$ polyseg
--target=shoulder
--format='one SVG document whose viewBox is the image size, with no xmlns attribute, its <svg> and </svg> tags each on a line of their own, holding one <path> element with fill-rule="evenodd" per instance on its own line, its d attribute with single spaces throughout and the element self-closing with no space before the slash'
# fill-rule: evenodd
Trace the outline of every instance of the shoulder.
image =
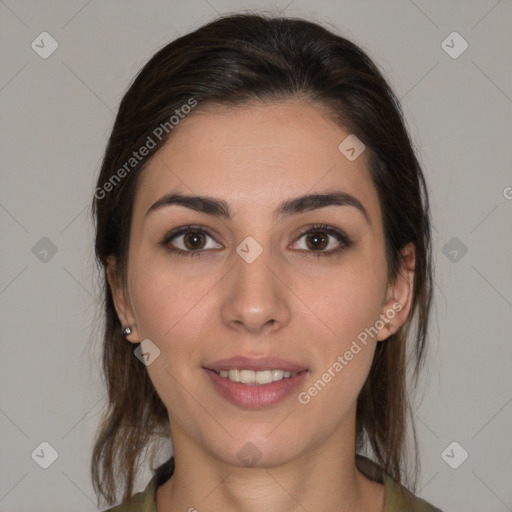
<svg viewBox="0 0 512 512">
<path fill-rule="evenodd" d="M 155 488 L 154 480 L 151 480 L 148 484 L 143 492 L 139 492 L 132 496 L 129 500 L 125 502 L 105 510 L 102 512 L 156 512 L 154 496 Z"/>
<path fill-rule="evenodd" d="M 173 475 L 174 469 L 174 456 L 171 455 L 169 459 L 153 471 L 153 477 L 148 483 L 143 492 L 137 493 L 131 497 L 131 499 L 121 504 L 105 510 L 102 512 L 156 512 L 156 492 L 157 488 L 168 480 Z"/>
<path fill-rule="evenodd" d="M 108 509 L 107 509 L 102 512 L 144 512 L 144 506 L 143 493 L 137 493 L 128 501 Z"/>
<path fill-rule="evenodd" d="M 384 477 L 384 481 L 386 492 L 386 500 L 384 512 L 396 512 L 400 511 L 415 512 L 443 512 L 430 503 L 416 496 L 406 488 L 398 483 L 386 474 Z"/>
<path fill-rule="evenodd" d="M 384 484 L 385 492 L 385 502 L 383 512 L 443 512 L 428 502 L 416 496 L 404 486 L 397 482 L 374 461 L 360 454 L 356 454 L 356 464 L 359 470 L 368 478 L 376 482 Z"/>
</svg>

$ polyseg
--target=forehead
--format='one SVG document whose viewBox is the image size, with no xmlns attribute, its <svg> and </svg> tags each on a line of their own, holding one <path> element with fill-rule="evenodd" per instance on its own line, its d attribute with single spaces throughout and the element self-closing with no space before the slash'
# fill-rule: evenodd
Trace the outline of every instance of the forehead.
<svg viewBox="0 0 512 512">
<path fill-rule="evenodd" d="M 143 171 L 136 195 L 134 215 L 143 215 L 151 205 L 163 195 L 172 191 L 213 196 L 225 199 L 237 214 L 250 215 L 273 207 L 287 197 L 327 190 L 339 190 L 358 197 L 364 203 L 371 217 L 380 217 L 377 195 L 368 170 L 368 155 L 364 152 L 352 162 L 339 150 L 339 145 L 351 134 L 327 117 L 321 108 L 295 99 L 277 103 L 256 104 L 234 108 L 216 106 L 198 107 L 174 129 L 169 139 Z"/>
</svg>

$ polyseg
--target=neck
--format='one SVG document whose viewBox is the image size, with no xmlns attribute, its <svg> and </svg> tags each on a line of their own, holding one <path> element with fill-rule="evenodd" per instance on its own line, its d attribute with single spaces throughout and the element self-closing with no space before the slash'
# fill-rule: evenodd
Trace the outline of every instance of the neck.
<svg viewBox="0 0 512 512">
<path fill-rule="evenodd" d="M 232 512 L 238 511 L 253 512 L 269 509 L 275 512 L 299 512 L 321 510 L 344 512 L 382 512 L 384 508 L 384 486 L 370 480 L 357 469 L 355 462 L 355 446 L 344 446 L 338 437 L 333 436 L 332 442 L 327 442 L 291 461 L 274 467 L 242 467 L 229 464 L 200 449 L 197 444 L 175 442 L 174 447 L 175 469 L 173 477 L 157 489 L 157 512 L 197 511 L 206 510 Z"/>
</svg>

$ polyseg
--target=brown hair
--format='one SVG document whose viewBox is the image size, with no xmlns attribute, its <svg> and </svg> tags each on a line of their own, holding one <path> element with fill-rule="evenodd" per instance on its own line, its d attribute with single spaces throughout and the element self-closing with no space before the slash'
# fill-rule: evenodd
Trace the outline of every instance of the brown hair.
<svg viewBox="0 0 512 512">
<path fill-rule="evenodd" d="M 171 117 L 192 99 L 200 105 L 215 104 L 239 106 L 250 101 L 276 101 L 293 97 L 304 98 L 327 110 L 334 120 L 364 143 L 370 155 L 370 171 L 381 204 L 389 278 L 396 277 L 402 262 L 401 249 L 411 241 L 416 248 L 416 264 L 412 308 L 406 323 L 384 343 L 378 343 L 369 375 L 358 397 L 356 418 L 357 450 L 371 448 L 375 459 L 388 474 L 414 491 L 417 477 L 417 441 L 411 414 L 414 438 L 415 476 L 412 482 L 405 470 L 407 421 L 411 408 L 406 388 L 406 338 L 413 344 L 415 386 L 424 360 L 432 295 L 431 242 L 428 196 L 424 177 L 407 132 L 399 102 L 374 63 L 357 45 L 317 24 L 300 19 L 251 14 L 223 16 L 170 43 L 158 51 L 141 70 L 123 97 L 105 153 L 92 205 L 96 226 L 95 252 L 101 269 L 104 298 L 103 371 L 108 393 L 108 408 L 99 427 L 92 454 L 91 471 L 95 491 L 111 504 L 116 502 L 117 482 L 124 483 L 123 502 L 130 498 L 143 452 L 156 435 L 169 435 L 167 411 L 150 380 L 146 369 L 133 354 L 134 346 L 123 338 L 106 275 L 107 257 L 116 256 L 120 276 L 125 283 L 133 200 L 140 173 L 172 133 Z M 132 153 L 146 144 L 149 139 L 158 139 L 158 148 L 135 162 Z"/>
</svg>

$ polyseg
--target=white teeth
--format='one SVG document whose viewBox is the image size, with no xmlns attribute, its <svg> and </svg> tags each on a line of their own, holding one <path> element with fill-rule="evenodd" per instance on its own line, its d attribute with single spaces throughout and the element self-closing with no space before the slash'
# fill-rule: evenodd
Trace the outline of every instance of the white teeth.
<svg viewBox="0 0 512 512">
<path fill-rule="evenodd" d="M 268 370 L 264 371 L 259 371 L 255 372 L 255 381 L 259 384 L 267 384 L 272 382 L 273 380 L 273 375 L 271 370 Z"/>
<path fill-rule="evenodd" d="M 284 375 L 284 371 L 283 370 L 275 369 L 277 370 L 272 370 L 272 379 L 273 381 L 277 381 L 282 379 Z"/>
<path fill-rule="evenodd" d="M 255 382 L 256 378 L 256 372 L 249 370 L 240 370 L 239 373 L 240 382 L 246 384 L 251 384 Z"/>
<path fill-rule="evenodd" d="M 233 370 L 229 370 L 229 379 L 235 382 L 239 382 L 240 381 L 239 370 L 235 369 L 231 369 Z"/>
<path fill-rule="evenodd" d="M 221 377 L 227 378 L 235 382 L 239 382 L 244 384 L 263 385 L 282 380 L 284 378 L 288 378 L 297 375 L 297 372 L 284 371 L 280 369 L 266 370 L 260 370 L 256 371 L 244 369 L 232 369 L 228 370 L 220 370 L 219 373 Z"/>
</svg>

